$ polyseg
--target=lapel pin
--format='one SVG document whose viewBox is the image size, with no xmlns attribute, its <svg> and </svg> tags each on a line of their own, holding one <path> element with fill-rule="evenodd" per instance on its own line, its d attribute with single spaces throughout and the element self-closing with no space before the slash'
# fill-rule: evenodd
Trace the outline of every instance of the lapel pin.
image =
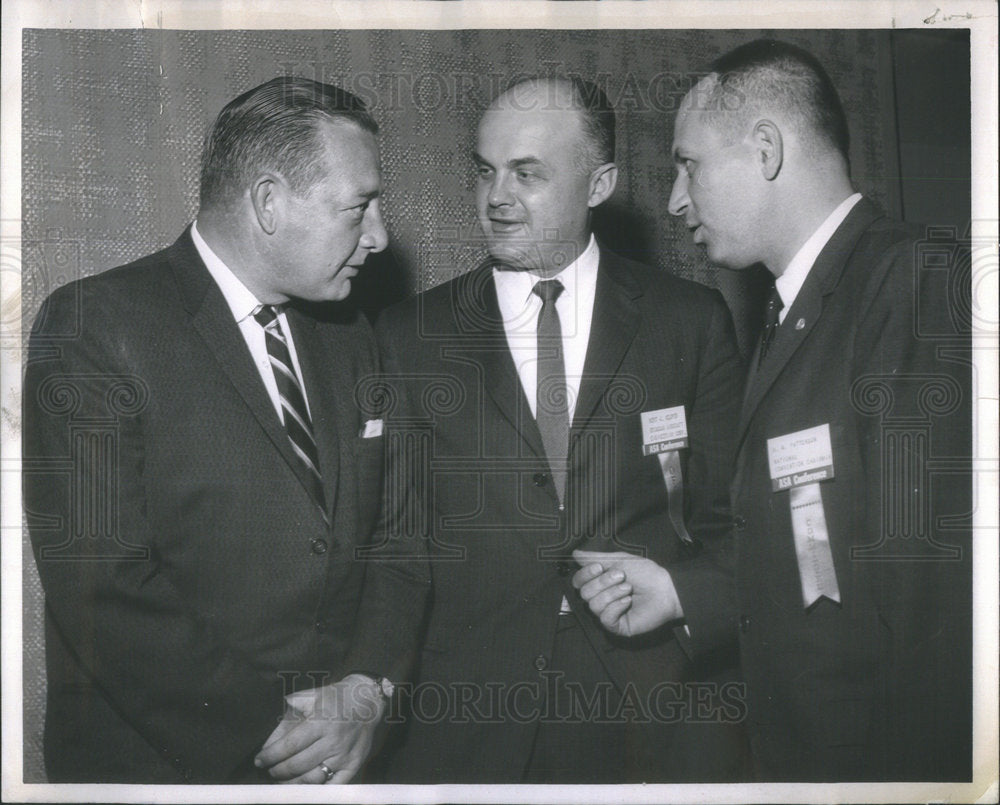
<svg viewBox="0 0 1000 805">
<path fill-rule="evenodd" d="M 800 330 L 804 329 L 806 323 L 804 318 L 801 318 L 796 321 L 795 328 L 796 330 Z"/>
</svg>

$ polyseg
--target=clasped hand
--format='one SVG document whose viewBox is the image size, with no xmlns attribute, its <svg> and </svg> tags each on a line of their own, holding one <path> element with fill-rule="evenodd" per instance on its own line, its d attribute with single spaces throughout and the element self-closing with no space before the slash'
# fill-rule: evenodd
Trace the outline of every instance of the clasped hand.
<svg viewBox="0 0 1000 805">
<path fill-rule="evenodd" d="M 373 680 L 367 676 L 352 674 L 337 683 L 292 693 L 285 697 L 287 707 L 285 716 L 267 740 L 255 759 L 255 766 L 266 770 L 277 781 L 291 783 L 347 783 L 353 778 L 369 754 L 377 725 L 381 720 L 385 706 Z"/>
<path fill-rule="evenodd" d="M 623 552 L 601 552 L 574 550 L 573 557 L 582 567 L 572 578 L 573 585 L 607 631 L 620 636 L 629 637 L 648 632 L 666 623 L 683 617 L 682 607 L 669 572 L 651 560 Z"/>
</svg>

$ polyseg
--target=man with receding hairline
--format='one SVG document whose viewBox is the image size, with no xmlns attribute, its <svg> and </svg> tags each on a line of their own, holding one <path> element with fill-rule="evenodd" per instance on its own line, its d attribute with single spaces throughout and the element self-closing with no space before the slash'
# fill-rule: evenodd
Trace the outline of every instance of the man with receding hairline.
<svg viewBox="0 0 1000 805">
<path fill-rule="evenodd" d="M 697 650 L 738 639 L 748 694 L 748 721 L 757 775 L 764 780 L 962 780 L 971 775 L 971 564 L 969 463 L 971 390 L 967 287 L 955 248 L 934 256 L 933 271 L 924 271 L 919 240 L 852 188 L 847 119 L 830 79 L 813 56 L 790 44 L 761 39 L 722 56 L 686 98 L 676 118 L 673 146 L 677 175 L 669 202 L 714 263 L 735 270 L 762 262 L 776 278 L 740 413 L 731 497 L 736 546 L 732 563 L 703 566 L 703 583 L 678 602 L 671 571 L 649 560 L 617 561 L 591 554 L 573 581 L 604 625 L 618 635 L 638 635 L 683 616 Z M 938 462 L 948 470 L 932 477 L 930 467 Z"/>
<path fill-rule="evenodd" d="M 522 80 L 497 98 L 481 117 L 475 149 L 477 211 L 490 258 L 476 269 L 384 312 L 376 326 L 394 407 L 386 414 L 391 443 L 404 446 L 420 514 L 390 530 L 369 571 L 352 664 L 397 681 L 399 745 L 385 757 L 385 782 L 600 783 L 683 780 L 733 780 L 743 769 L 739 706 L 720 712 L 713 675 L 732 670 L 732 662 L 692 664 L 672 627 L 633 647 L 605 635 L 570 585 L 573 547 L 640 551 L 681 571 L 692 556 L 719 552 L 728 532 L 725 479 L 742 369 L 728 312 L 719 293 L 613 254 L 592 236 L 591 215 L 616 189 L 614 112 L 601 89 L 577 77 Z M 644 421 L 683 423 L 669 452 L 654 453 L 661 439 L 643 440 Z M 416 673 L 400 686 L 410 655 L 416 655 Z"/>
<path fill-rule="evenodd" d="M 378 702 L 374 681 L 342 667 L 354 625 L 363 571 L 353 552 L 371 533 L 378 508 L 382 466 L 380 423 L 366 422 L 350 394 L 358 379 L 377 370 L 375 340 L 365 318 L 345 302 L 367 256 L 386 247 L 375 122 L 358 97 L 333 86 L 287 76 L 251 89 L 224 107 L 204 145 L 199 215 L 174 244 L 157 254 L 60 288 L 45 302 L 32 331 L 24 385 L 24 457 L 25 510 L 46 599 L 47 704 L 44 758 L 49 781 L 108 783 L 250 783 L 278 779 L 312 783 L 350 780 L 371 744 L 371 720 L 347 717 Z M 304 766 L 289 774 L 285 742 L 294 728 L 307 736 Z M 340 742 L 334 750 L 319 739 L 334 732 Z"/>
</svg>

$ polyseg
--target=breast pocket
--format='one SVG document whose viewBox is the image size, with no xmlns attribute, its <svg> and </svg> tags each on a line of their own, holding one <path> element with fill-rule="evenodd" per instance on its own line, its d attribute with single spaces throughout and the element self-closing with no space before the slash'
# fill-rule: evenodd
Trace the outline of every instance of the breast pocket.
<svg viewBox="0 0 1000 805">
<path fill-rule="evenodd" d="M 363 531 L 357 537 L 367 542 L 370 533 L 375 525 L 381 503 L 385 469 L 385 437 L 380 435 L 366 438 L 357 438 L 355 446 L 356 479 L 358 502 L 358 518 Z"/>
</svg>

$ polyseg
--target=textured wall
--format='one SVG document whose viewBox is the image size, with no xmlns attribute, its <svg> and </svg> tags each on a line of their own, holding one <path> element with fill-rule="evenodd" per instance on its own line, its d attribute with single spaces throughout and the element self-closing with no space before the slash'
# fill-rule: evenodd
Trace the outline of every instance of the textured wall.
<svg viewBox="0 0 1000 805">
<path fill-rule="evenodd" d="M 695 75 L 713 56 L 760 35 L 775 35 L 811 49 L 829 69 L 852 119 L 854 177 L 859 188 L 885 206 L 891 201 L 895 168 L 891 81 L 886 58 L 888 32 L 846 31 L 238 31 L 27 30 L 23 38 L 22 290 L 25 319 L 29 324 L 46 293 L 64 282 L 121 264 L 171 243 L 196 213 L 198 162 L 202 136 L 220 108 L 237 94 L 276 75 L 294 73 L 343 85 L 367 98 L 382 127 L 385 217 L 392 241 L 387 253 L 372 261 L 359 291 L 370 305 L 437 284 L 471 267 L 482 256 L 473 209 L 471 152 L 477 119 L 489 98 L 515 74 L 560 70 L 600 81 L 619 110 L 617 159 L 623 171 L 616 194 L 596 223 L 601 234 L 616 250 L 723 291 L 745 343 L 759 298 L 755 272 L 739 275 L 713 270 L 692 246 L 684 228 L 665 213 L 673 171 L 668 156 L 674 108 Z M 41 781 L 40 740 L 45 701 L 40 587 L 25 539 L 25 781 Z"/>
</svg>

